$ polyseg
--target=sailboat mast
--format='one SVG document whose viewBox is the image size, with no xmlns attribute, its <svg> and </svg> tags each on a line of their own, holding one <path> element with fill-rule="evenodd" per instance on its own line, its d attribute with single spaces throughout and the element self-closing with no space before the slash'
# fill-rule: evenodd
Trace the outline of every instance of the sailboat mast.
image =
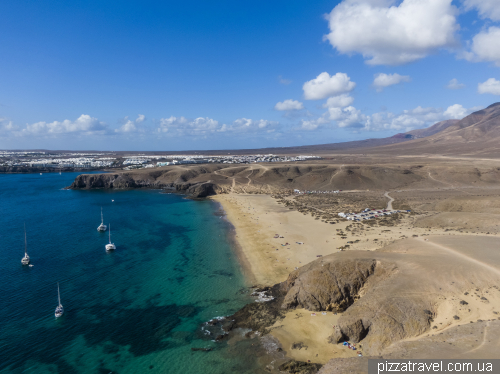
<svg viewBox="0 0 500 374">
<path fill-rule="evenodd" d="M 101 224 L 103 224 L 103 219 L 102 206 L 101 209 Z"/>
<path fill-rule="evenodd" d="M 61 306 L 60 296 L 59 283 L 58 284 L 58 305 Z"/>
<path fill-rule="evenodd" d="M 27 254 L 27 243 L 26 228 L 24 223 L 24 227 L 25 241 L 25 257 Z"/>
<path fill-rule="evenodd" d="M 111 229 L 110 231 L 110 223 L 109 226 L 109 242 L 111 245 L 110 233 Z"/>
</svg>

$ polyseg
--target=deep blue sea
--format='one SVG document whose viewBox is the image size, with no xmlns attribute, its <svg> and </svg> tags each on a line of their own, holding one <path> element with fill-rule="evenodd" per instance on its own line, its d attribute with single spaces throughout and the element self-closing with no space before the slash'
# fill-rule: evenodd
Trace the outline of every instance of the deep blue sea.
<svg viewBox="0 0 500 374">
<path fill-rule="evenodd" d="M 231 226 L 217 214 L 219 207 L 212 201 L 195 201 L 156 190 L 104 191 L 75 191 L 62 189 L 71 184 L 78 173 L 0 175 L 0 373 L 120 374 L 131 373 L 181 373 L 185 374 L 260 373 L 255 355 L 249 354 L 249 343 L 215 343 L 203 335 L 199 325 L 214 317 L 233 313 L 250 301 L 245 282 L 230 240 Z M 105 225 L 111 223 L 112 240 L 117 246 L 116 251 L 107 254 L 108 232 L 100 233 L 96 230 L 103 207 Z M 59 282 L 65 314 L 59 319 L 54 318 L 54 310 L 57 305 L 57 282 Z M 24 254 L 24 222 L 27 230 L 28 253 L 33 267 L 22 266 L 20 261 Z M 214 348 L 209 352 L 191 351 L 191 347 Z"/>
</svg>

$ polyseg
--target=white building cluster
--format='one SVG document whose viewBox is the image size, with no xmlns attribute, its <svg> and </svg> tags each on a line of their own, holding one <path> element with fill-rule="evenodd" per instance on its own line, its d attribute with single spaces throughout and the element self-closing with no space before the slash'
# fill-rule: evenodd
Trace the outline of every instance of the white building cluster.
<svg viewBox="0 0 500 374">
<path fill-rule="evenodd" d="M 342 192 L 342 190 L 328 190 L 324 191 L 310 190 L 305 190 L 303 191 L 298 189 L 294 189 L 294 193 L 298 195 L 311 194 L 336 194 Z"/>
<path fill-rule="evenodd" d="M 358 221 L 372 219 L 390 215 L 398 213 L 410 213 L 410 210 L 389 210 L 385 209 L 379 210 L 372 210 L 368 208 L 359 213 L 338 213 L 338 216 L 345 219 L 354 221 Z"/>
<path fill-rule="evenodd" d="M 112 166 L 116 159 L 109 157 L 102 158 L 90 157 L 84 157 L 62 158 L 56 157 L 58 158 L 30 158 L 26 160 L 21 160 L 12 158 L 3 162 L 4 165 L 13 166 L 43 168 L 94 168 L 103 168 Z"/>
<path fill-rule="evenodd" d="M 106 152 L 99 153 L 77 152 L 58 153 L 54 152 L 26 151 L 0 151 L 0 165 L 7 166 L 45 168 L 52 168 L 101 169 L 111 167 L 118 167 L 122 166 L 125 170 L 156 167 L 180 164 L 200 164 L 204 163 L 243 164 L 270 162 L 286 162 L 305 161 L 311 159 L 318 159 L 321 157 L 300 155 L 298 156 L 280 156 L 272 154 L 263 155 L 259 154 L 253 155 L 209 155 L 196 154 L 174 155 L 153 155 L 135 154 L 123 155 Z"/>
<path fill-rule="evenodd" d="M 245 164 L 263 162 L 285 162 L 304 161 L 310 159 L 321 159 L 317 156 L 279 156 L 271 154 L 263 155 L 257 154 L 259 155 L 221 155 L 215 156 L 193 155 L 162 156 L 168 160 L 155 163 L 158 166 L 163 166 L 179 164 L 188 164 L 211 163 L 236 164 Z"/>
</svg>

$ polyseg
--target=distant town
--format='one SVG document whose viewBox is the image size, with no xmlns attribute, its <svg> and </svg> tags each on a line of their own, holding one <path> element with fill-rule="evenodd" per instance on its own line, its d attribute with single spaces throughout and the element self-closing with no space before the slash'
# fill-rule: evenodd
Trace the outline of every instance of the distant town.
<svg viewBox="0 0 500 374">
<path fill-rule="evenodd" d="M 91 170 L 120 169 L 126 170 L 158 167 L 181 164 L 200 164 L 207 163 L 240 164 L 276 162 L 288 162 L 303 161 L 322 158 L 315 156 L 300 155 L 296 156 L 279 156 L 271 154 L 263 155 L 199 155 L 145 155 L 137 154 L 131 155 L 102 152 L 91 153 L 87 152 L 70 152 L 66 153 L 45 151 L 0 151 L 0 172 L 21 172 L 33 169 L 54 170 L 74 170 L 87 169 Z"/>
</svg>

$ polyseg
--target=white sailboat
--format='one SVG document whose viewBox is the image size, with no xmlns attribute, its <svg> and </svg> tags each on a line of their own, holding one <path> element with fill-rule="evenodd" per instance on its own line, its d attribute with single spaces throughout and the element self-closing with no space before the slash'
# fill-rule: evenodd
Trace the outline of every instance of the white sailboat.
<svg viewBox="0 0 500 374">
<path fill-rule="evenodd" d="M 102 207 L 101 209 L 101 223 L 97 229 L 97 231 L 104 232 L 107 230 L 107 226 L 105 224 L 104 226 L 103 219 Z"/>
<path fill-rule="evenodd" d="M 110 231 L 111 231 L 110 228 L 110 223 L 109 225 L 109 245 L 108 243 L 105 247 L 106 251 L 112 251 L 116 249 L 116 248 L 115 244 L 111 242 Z"/>
<path fill-rule="evenodd" d="M 61 317 L 64 313 L 64 309 L 62 305 L 60 300 L 60 296 L 59 283 L 58 284 L 58 305 L 55 310 L 55 316 L 56 318 Z"/>
<path fill-rule="evenodd" d="M 27 246 L 26 229 L 24 225 L 25 241 L 25 254 L 21 261 L 22 265 L 29 265 L 30 263 L 30 259 L 27 253 Z"/>
</svg>

